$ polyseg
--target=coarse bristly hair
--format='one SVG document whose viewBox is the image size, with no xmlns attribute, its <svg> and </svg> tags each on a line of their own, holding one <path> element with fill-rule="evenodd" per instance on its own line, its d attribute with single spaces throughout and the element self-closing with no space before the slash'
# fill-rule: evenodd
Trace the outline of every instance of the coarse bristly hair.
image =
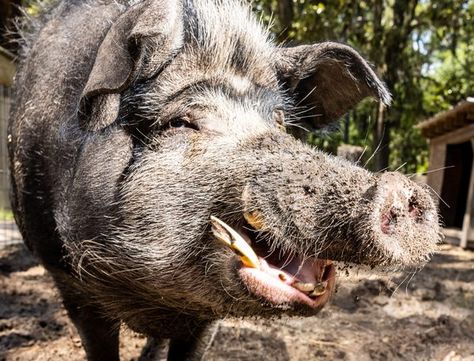
<svg viewBox="0 0 474 361">
<path fill-rule="evenodd" d="M 208 66 L 216 65 L 220 67 L 224 64 L 248 69 L 261 62 L 261 57 L 265 58 L 273 55 L 274 47 L 268 29 L 263 27 L 252 14 L 250 6 L 242 1 L 221 0 L 217 1 L 207 0 L 185 0 L 184 5 L 184 17 L 187 22 L 185 34 L 188 46 L 194 46 L 198 49 L 202 57 L 207 54 L 206 58 L 196 60 L 199 62 L 208 60 Z"/>
<path fill-rule="evenodd" d="M 110 293 L 104 289 L 96 295 L 106 305 L 120 281 L 130 285 L 136 279 L 152 277 L 156 269 L 165 269 L 158 261 L 164 250 L 153 248 L 160 239 L 169 243 L 171 239 L 201 240 L 207 236 L 209 212 L 220 203 L 220 212 L 233 214 L 237 223 L 244 208 L 261 212 L 266 222 L 265 233 L 262 237 L 270 246 L 272 252 L 312 257 L 331 248 L 344 254 L 342 258 L 353 261 L 364 258 L 374 264 L 409 263 L 425 259 L 430 251 L 415 247 L 409 255 L 375 238 L 387 238 L 372 229 L 371 222 L 376 224 L 384 199 L 376 200 L 380 204 L 371 215 L 370 205 L 359 200 L 368 187 L 377 183 L 369 173 L 333 158 L 325 160 L 308 148 L 274 134 L 271 125 L 255 126 L 249 121 L 243 123 L 243 118 L 269 118 L 275 105 L 289 111 L 288 100 L 275 76 L 272 61 L 277 52 L 268 31 L 253 16 L 250 7 L 241 1 L 223 0 L 186 0 L 181 4 L 184 30 L 182 48 L 178 50 L 171 64 L 154 79 L 134 82 L 123 94 L 120 119 L 129 126 L 135 125 L 129 118 L 142 120 L 153 118 L 153 124 L 166 122 L 166 116 L 159 116 L 170 107 L 174 111 L 192 110 L 195 105 L 218 110 L 221 117 L 242 117 L 222 141 L 219 150 L 207 149 L 208 163 L 194 169 L 194 175 L 202 188 L 192 187 L 189 195 L 179 189 L 190 173 L 176 173 L 172 185 L 163 177 L 152 186 L 175 194 L 170 199 L 159 193 L 160 204 L 137 199 L 135 192 L 137 184 L 144 188 L 142 193 L 151 194 L 143 174 L 152 170 L 161 174 L 172 174 L 172 167 L 182 159 L 174 154 L 173 145 L 165 145 L 169 139 L 153 134 L 134 149 L 134 158 L 140 159 L 124 172 L 127 182 L 120 190 L 122 199 L 116 202 L 123 214 L 106 243 L 91 239 L 65 243 L 70 261 L 76 265 L 79 278 L 84 281 L 89 273 L 91 282 L 111 286 Z M 216 251 L 199 242 L 199 247 L 176 243 L 162 260 L 167 263 L 182 264 L 196 257 L 207 258 Z M 159 67 L 160 57 L 156 56 L 159 46 L 153 38 L 143 41 L 146 65 L 152 68 Z M 56 213 L 59 228 L 64 235 L 74 236 L 70 224 L 75 217 L 64 202 L 64 210 Z M 38 30 L 41 23 L 55 17 L 68 6 L 68 2 L 54 4 L 40 16 L 38 22 L 28 20 L 31 29 Z M 252 184 L 251 206 L 240 204 L 239 195 L 246 183 Z M 224 148 L 229 151 L 228 165 L 223 169 L 212 164 Z M 183 103 L 175 93 L 189 83 L 199 83 L 190 88 L 190 96 Z M 179 308 L 182 298 L 166 297 L 160 307 Z M 292 184 L 292 189 L 304 189 L 303 194 L 288 194 L 275 191 L 275 187 L 288 188 L 281 183 Z M 161 152 L 159 168 L 143 154 L 157 149 Z M 125 271 L 134 254 L 141 254 L 142 266 Z M 219 82 L 237 77 L 246 82 L 240 90 L 235 82 L 225 86 Z M 292 169 L 302 169 L 309 164 L 307 180 L 300 179 Z M 173 294 L 174 283 L 167 289 L 164 280 L 159 293 Z M 155 239 L 151 244 L 136 241 L 137 228 L 144 239 Z M 359 245 L 349 242 L 352 234 L 359 234 L 361 241 Z M 160 214 L 163 208 L 176 215 L 171 219 Z M 252 90 L 254 83 L 273 88 L 272 92 L 258 87 Z M 187 304 L 181 312 L 193 312 L 194 304 Z M 35 37 L 25 35 L 25 50 Z M 142 293 L 145 299 L 152 295 L 147 285 Z M 207 196 L 201 200 L 193 193 L 195 189 Z M 196 153 L 200 153 L 205 146 L 196 142 Z M 270 151 L 260 162 L 259 152 Z M 194 218 L 186 217 L 188 209 L 193 209 Z M 220 306 L 211 310 L 215 313 L 223 312 Z M 367 183 L 358 183 L 358 178 L 367 178 Z M 320 199 L 319 203 L 309 204 L 310 199 Z M 250 296 L 234 291 L 242 299 Z M 128 2 L 125 6 L 136 5 L 140 2 Z M 256 182 L 255 177 L 261 177 L 265 182 Z M 424 209 L 430 208 L 429 202 L 425 200 Z M 327 183 L 324 187 L 321 181 L 324 177 Z M 215 187 L 222 187 L 221 192 L 216 192 Z M 232 151 L 237 141 L 238 150 Z M 219 173 L 223 179 L 215 179 Z M 187 259 L 179 259 L 186 253 Z"/>
<path fill-rule="evenodd" d="M 188 22 L 186 28 L 186 36 L 191 37 L 201 49 L 209 51 L 214 57 L 216 63 L 223 64 L 222 59 L 233 56 L 225 51 L 231 49 L 242 50 L 242 45 L 253 50 L 254 59 L 249 59 L 249 66 L 253 65 L 252 60 L 258 61 L 259 51 L 272 52 L 273 43 L 273 37 L 268 28 L 252 14 L 252 7 L 247 1 L 241 0 L 234 1 L 230 0 L 182 0 L 183 16 Z M 69 4 L 77 4 L 71 0 L 36 0 L 30 4 L 35 11 L 31 13 L 22 7 L 22 16 L 15 19 L 11 31 L 19 36 L 21 58 L 26 57 L 41 28 L 60 11 Z M 117 6 L 127 7 L 139 4 L 142 0 L 117 0 Z M 95 5 L 98 1 L 86 0 L 82 2 L 86 6 L 88 2 Z"/>
<path fill-rule="evenodd" d="M 321 305 L 310 308 L 296 302 L 276 302 L 250 291 L 240 274 L 242 270 L 239 258 L 212 236 L 210 216 L 216 216 L 233 227 L 246 231 L 245 215 L 257 214 L 263 226 L 253 230 L 255 247 L 261 247 L 284 266 L 293 260 L 330 259 L 373 266 L 412 265 L 425 262 L 436 248 L 439 231 L 434 203 L 426 190 L 397 173 L 374 174 L 354 164 L 312 148 L 285 132 L 284 124 L 298 105 L 298 112 L 315 112 L 299 121 L 327 126 L 368 95 L 388 102 L 389 93 L 358 52 L 342 44 L 328 43 L 290 48 L 276 47 L 267 29 L 256 20 L 247 4 L 237 0 L 208 0 L 108 2 L 67 0 L 56 4 L 28 26 L 34 35 L 24 35 L 24 65 L 19 68 L 15 108 L 12 115 L 10 152 L 15 213 L 26 242 L 55 277 L 68 309 L 79 326 L 87 329 L 93 314 L 101 323 L 124 321 L 135 330 L 159 337 L 180 338 L 192 322 L 205 323 L 225 316 L 272 316 L 284 314 L 314 315 Z"/>
</svg>

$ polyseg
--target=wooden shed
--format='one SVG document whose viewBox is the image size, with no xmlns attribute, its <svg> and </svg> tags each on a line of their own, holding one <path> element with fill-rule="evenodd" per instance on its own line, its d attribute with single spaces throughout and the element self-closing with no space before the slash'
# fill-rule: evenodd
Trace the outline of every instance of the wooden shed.
<svg viewBox="0 0 474 361">
<path fill-rule="evenodd" d="M 10 208 L 9 199 L 8 195 L 9 191 L 8 161 L 7 154 L 7 129 L 11 98 L 11 87 L 15 71 L 15 65 L 13 61 L 13 55 L 6 50 L 0 47 L 0 210 Z"/>
<path fill-rule="evenodd" d="M 441 113 L 417 125 L 421 132 L 429 141 L 430 152 L 429 167 L 427 178 L 427 183 L 441 198 L 439 206 L 446 237 L 458 239 L 462 248 L 467 246 L 468 241 L 474 241 L 474 178 L 473 174 L 474 148 L 474 98 L 469 98 L 450 110 Z"/>
</svg>

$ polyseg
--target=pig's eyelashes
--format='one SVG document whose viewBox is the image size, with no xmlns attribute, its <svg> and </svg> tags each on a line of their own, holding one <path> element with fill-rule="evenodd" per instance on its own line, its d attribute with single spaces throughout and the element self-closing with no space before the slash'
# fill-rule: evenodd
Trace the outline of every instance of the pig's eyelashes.
<svg viewBox="0 0 474 361">
<path fill-rule="evenodd" d="M 196 124 L 192 123 L 192 122 L 185 118 L 183 118 L 178 117 L 170 120 L 164 126 L 165 130 L 168 129 L 184 129 L 186 128 L 195 130 L 199 130 L 199 129 Z"/>
<path fill-rule="evenodd" d="M 169 121 L 168 126 L 170 128 L 183 128 L 188 126 L 189 122 L 183 119 L 177 118 L 176 118 Z"/>
</svg>

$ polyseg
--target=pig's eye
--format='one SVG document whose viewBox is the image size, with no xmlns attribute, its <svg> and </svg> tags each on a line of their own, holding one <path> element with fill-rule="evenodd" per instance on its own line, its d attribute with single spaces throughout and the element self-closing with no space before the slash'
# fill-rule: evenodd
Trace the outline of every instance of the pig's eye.
<svg viewBox="0 0 474 361">
<path fill-rule="evenodd" d="M 167 123 L 164 128 L 171 129 L 188 128 L 196 130 L 198 130 L 198 127 L 190 121 L 188 119 L 180 117 L 176 117 L 167 122 Z"/>
</svg>

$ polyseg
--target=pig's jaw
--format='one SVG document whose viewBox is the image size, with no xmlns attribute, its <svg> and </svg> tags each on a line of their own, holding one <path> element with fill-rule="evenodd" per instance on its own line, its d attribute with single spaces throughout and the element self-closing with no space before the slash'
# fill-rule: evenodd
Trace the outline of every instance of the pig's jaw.
<svg viewBox="0 0 474 361">
<path fill-rule="evenodd" d="M 238 231 L 212 215 L 211 220 L 214 237 L 231 249 L 240 260 L 241 266 L 238 271 L 240 278 L 249 291 L 274 306 L 291 308 L 295 304 L 305 305 L 313 309 L 319 309 L 328 301 L 335 288 L 335 268 L 332 261 L 314 258 L 304 258 L 298 255 L 282 254 L 279 251 L 257 243 L 252 234 L 254 229 L 258 231 L 258 223 L 254 220 L 245 227 L 240 227 Z"/>
<path fill-rule="evenodd" d="M 328 262 L 327 260 L 311 259 L 306 260 L 305 265 L 301 265 L 295 275 L 290 274 L 284 269 L 278 268 L 268 264 L 263 258 L 260 258 L 261 262 L 260 268 L 253 268 L 244 266 L 239 270 L 239 274 L 242 280 L 250 292 L 265 299 L 273 305 L 282 306 L 296 304 L 302 304 L 316 309 L 322 307 L 329 299 L 335 288 L 335 268 L 333 264 L 328 264 L 323 267 L 323 272 L 318 272 L 319 266 Z M 299 272 L 308 273 L 311 271 L 312 277 L 319 280 L 311 282 L 305 282 Z M 306 264 L 309 261 L 312 265 Z"/>
</svg>

